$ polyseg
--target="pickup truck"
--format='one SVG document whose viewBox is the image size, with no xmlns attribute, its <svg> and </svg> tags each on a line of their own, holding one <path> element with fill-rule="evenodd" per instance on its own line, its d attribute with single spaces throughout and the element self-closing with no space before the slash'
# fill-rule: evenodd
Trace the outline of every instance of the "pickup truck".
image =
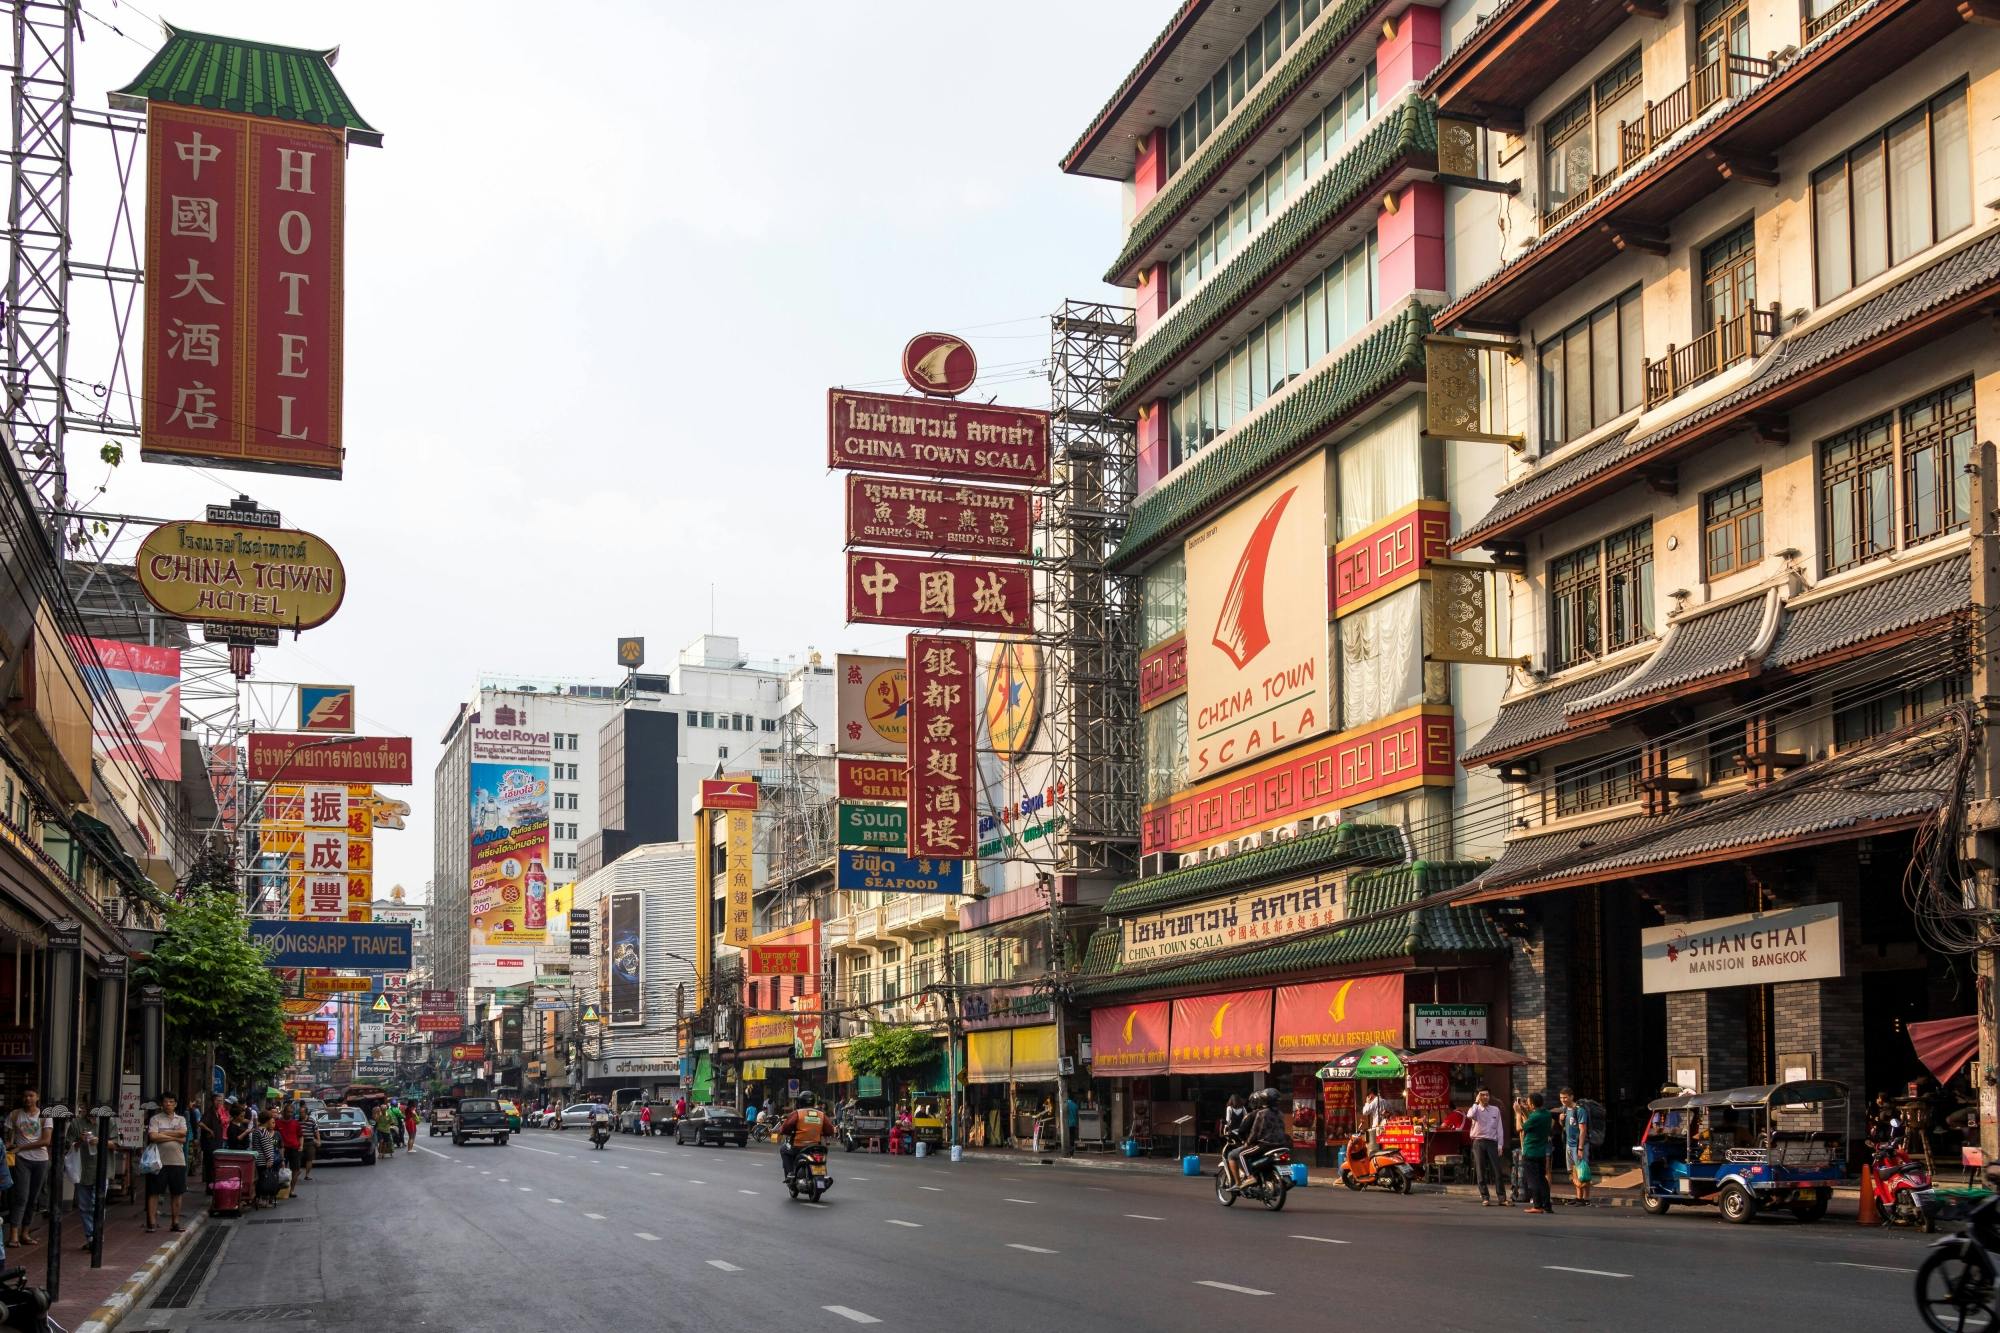
<svg viewBox="0 0 2000 1333">
<path fill-rule="evenodd" d="M 469 1139 L 483 1138 L 505 1147 L 511 1131 L 509 1117 L 498 1099 L 489 1097 L 470 1097 L 459 1100 L 451 1133 L 454 1146 L 463 1147 Z"/>
<path fill-rule="evenodd" d="M 428 1134 L 432 1137 L 451 1132 L 456 1118 L 457 1098 L 441 1097 L 433 1100 L 428 1121 Z"/>
</svg>

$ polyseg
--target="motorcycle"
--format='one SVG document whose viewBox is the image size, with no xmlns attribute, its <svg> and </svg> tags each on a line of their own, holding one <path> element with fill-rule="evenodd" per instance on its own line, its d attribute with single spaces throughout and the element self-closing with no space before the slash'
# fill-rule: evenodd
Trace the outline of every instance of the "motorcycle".
<svg viewBox="0 0 2000 1333">
<path fill-rule="evenodd" d="M 0 1328 L 25 1333 L 63 1333 L 61 1326 L 46 1316 L 51 1304 L 46 1291 L 28 1285 L 26 1267 L 12 1267 L 0 1272 Z"/>
<path fill-rule="evenodd" d="M 1240 1185 L 1230 1184 L 1227 1166 L 1218 1166 L 1215 1177 L 1217 1203 L 1230 1208 L 1239 1196 L 1263 1202 L 1267 1209 L 1274 1212 L 1283 1210 L 1291 1184 L 1289 1149 L 1274 1148 L 1265 1151 L 1252 1165 L 1248 1181 Z"/>
<path fill-rule="evenodd" d="M 1926 1234 L 1935 1231 L 1933 1184 L 1923 1164 L 1907 1155 L 1902 1139 L 1893 1139 L 1876 1146 L 1871 1160 L 1874 1200 L 1884 1222 L 1913 1224 Z"/>
<path fill-rule="evenodd" d="M 1989 1195 L 1964 1207 L 1947 1203 L 1943 1216 L 1962 1225 L 1960 1232 L 1933 1243 L 1915 1278 L 1917 1306 L 1925 1326 L 1937 1333 L 1966 1333 L 1970 1330 L 1993 1330 L 2000 1321 L 2000 1300 L 1996 1300 L 1997 1265 L 1995 1255 L 2000 1252 L 2000 1195 Z"/>
<path fill-rule="evenodd" d="M 1351 1190 L 1359 1191 L 1371 1184 L 1378 1185 L 1392 1192 L 1407 1194 L 1411 1192 L 1415 1172 L 1398 1149 L 1379 1146 L 1371 1153 L 1368 1147 L 1366 1134 L 1357 1132 L 1348 1140 L 1341 1168 L 1341 1182 Z"/>
<path fill-rule="evenodd" d="M 798 1199 L 803 1191 L 811 1202 L 817 1203 L 821 1195 L 834 1184 L 828 1170 L 825 1145 L 808 1145 L 793 1150 L 791 1170 L 786 1182 L 791 1198 Z"/>
<path fill-rule="evenodd" d="M 611 1133 L 609 1121 L 602 1118 L 592 1121 L 591 1130 L 591 1142 L 594 1149 L 602 1150 L 610 1139 Z"/>
</svg>

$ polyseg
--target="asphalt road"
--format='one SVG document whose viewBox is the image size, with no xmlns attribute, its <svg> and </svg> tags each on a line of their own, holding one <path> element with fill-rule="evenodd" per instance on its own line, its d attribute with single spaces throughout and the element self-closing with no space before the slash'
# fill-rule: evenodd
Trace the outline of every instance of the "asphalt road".
<svg viewBox="0 0 2000 1333">
<path fill-rule="evenodd" d="M 526 1131 L 504 1148 L 420 1137 L 418 1151 L 374 1167 L 323 1166 L 296 1200 L 223 1226 L 227 1238 L 187 1307 L 135 1311 L 126 1331 L 246 1326 L 315 1330 L 836 1329 L 867 1323 L 928 1330 L 1225 1329 L 1264 1324 L 1392 1330 L 1551 1328 L 1904 1328 L 1916 1326 L 1911 1290 L 1924 1238 L 1830 1221 L 1810 1225 L 1775 1219 L 1732 1227 L 1705 1209 L 1654 1220 L 1635 1209 L 1562 1210 L 1546 1219 L 1439 1195 L 1400 1196 L 1313 1186 L 1275 1215 L 1247 1202 L 1221 1209 L 1206 1179 L 984 1161 L 833 1154 L 834 1188 L 820 1207 L 788 1199 L 772 1148 L 678 1148 L 669 1140 L 619 1136 L 599 1152 L 578 1132 Z"/>
</svg>

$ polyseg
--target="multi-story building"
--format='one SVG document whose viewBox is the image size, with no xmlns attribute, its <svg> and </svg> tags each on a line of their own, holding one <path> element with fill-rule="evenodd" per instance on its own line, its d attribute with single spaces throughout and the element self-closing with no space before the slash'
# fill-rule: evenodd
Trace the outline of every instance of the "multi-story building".
<svg viewBox="0 0 2000 1333">
<path fill-rule="evenodd" d="M 1229 4 L 1183 2 L 1063 160 L 1065 171 L 1124 183 L 1129 221 L 1106 279 L 1136 290 L 1138 337 L 1108 410 L 1136 420 L 1138 495 L 1111 563 L 1142 582 L 1143 876 L 1113 892 L 1087 954 L 1078 997 L 1093 1010 L 1091 1099 L 1108 1105 L 1107 1134 L 1196 1111 L 1207 1122 L 1227 1093 L 1274 1080 L 1318 1112 L 1317 1065 L 1365 1040 L 1406 1036 L 1405 999 L 1478 1005 L 1504 1023 L 1507 991 L 1502 938 L 1478 909 L 1397 910 L 1476 873 L 1455 830 L 1455 757 L 1468 728 L 1489 718 L 1501 689 L 1492 674 L 1450 663 L 1426 605 L 1449 531 L 1485 512 L 1502 467 L 1488 450 L 1437 439 L 1425 423 L 1426 338 L 1446 297 L 1450 250 L 1435 116 L 1422 91 L 1444 39 L 1439 9 L 1407 0 Z M 1344 919 L 1381 916 L 1369 930 L 1339 929 Z"/>
<path fill-rule="evenodd" d="M 1479 890 L 1514 902 L 1530 944 L 1513 956 L 1513 1037 L 1549 1080 L 1594 1090 L 1625 1118 L 1664 1082 L 1712 1088 L 1818 1075 L 1877 1090 L 1921 1076 L 1905 1024 L 1966 1011 L 1974 986 L 1969 956 L 1952 951 L 1958 850 L 1937 820 L 1965 803 L 1971 547 L 1995 500 L 1978 451 L 2000 423 L 2000 360 L 1989 317 L 2000 289 L 1999 37 L 1988 5 L 1909 0 L 1658 0 L 1654 3 L 1447 4 L 1443 60 L 1429 78 L 1445 166 L 1448 303 L 1433 322 L 1473 341 L 1430 386 L 1440 418 L 1506 463 L 1508 481 L 1489 510 L 1456 516 L 1453 552 L 1511 570 L 1501 655 L 1517 659 L 1503 708 L 1462 758 L 1512 785 L 1482 818 L 1514 834 Z"/>
<path fill-rule="evenodd" d="M 576 883 L 576 905 L 593 922 L 589 957 L 577 960 L 573 1005 L 594 1004 L 601 1020 L 578 1031 L 573 1052 L 583 1057 L 581 1077 L 572 1084 L 601 1092 L 636 1085 L 650 1096 L 680 1084 L 679 1022 L 700 1003 L 696 970 L 695 847 L 686 841 L 637 846 Z"/>
</svg>

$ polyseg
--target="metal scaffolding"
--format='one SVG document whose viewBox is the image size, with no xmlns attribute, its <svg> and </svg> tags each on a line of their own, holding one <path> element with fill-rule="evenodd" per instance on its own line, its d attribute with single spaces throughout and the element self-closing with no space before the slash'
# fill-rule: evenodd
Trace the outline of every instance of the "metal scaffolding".
<svg viewBox="0 0 2000 1333">
<path fill-rule="evenodd" d="M 1070 823 L 1063 840 L 1062 867 L 1085 881 L 1122 881 L 1137 872 L 1140 737 L 1136 686 L 1137 618 L 1136 582 L 1108 568 L 1135 499 L 1135 432 L 1132 423 L 1105 413 L 1104 404 L 1122 376 L 1136 334 L 1133 310 L 1105 303 L 1070 300 L 1052 315 L 1051 400 L 1052 487 L 1045 519 L 1050 691 L 1049 722 L 1058 778 L 1066 787 Z"/>
</svg>

